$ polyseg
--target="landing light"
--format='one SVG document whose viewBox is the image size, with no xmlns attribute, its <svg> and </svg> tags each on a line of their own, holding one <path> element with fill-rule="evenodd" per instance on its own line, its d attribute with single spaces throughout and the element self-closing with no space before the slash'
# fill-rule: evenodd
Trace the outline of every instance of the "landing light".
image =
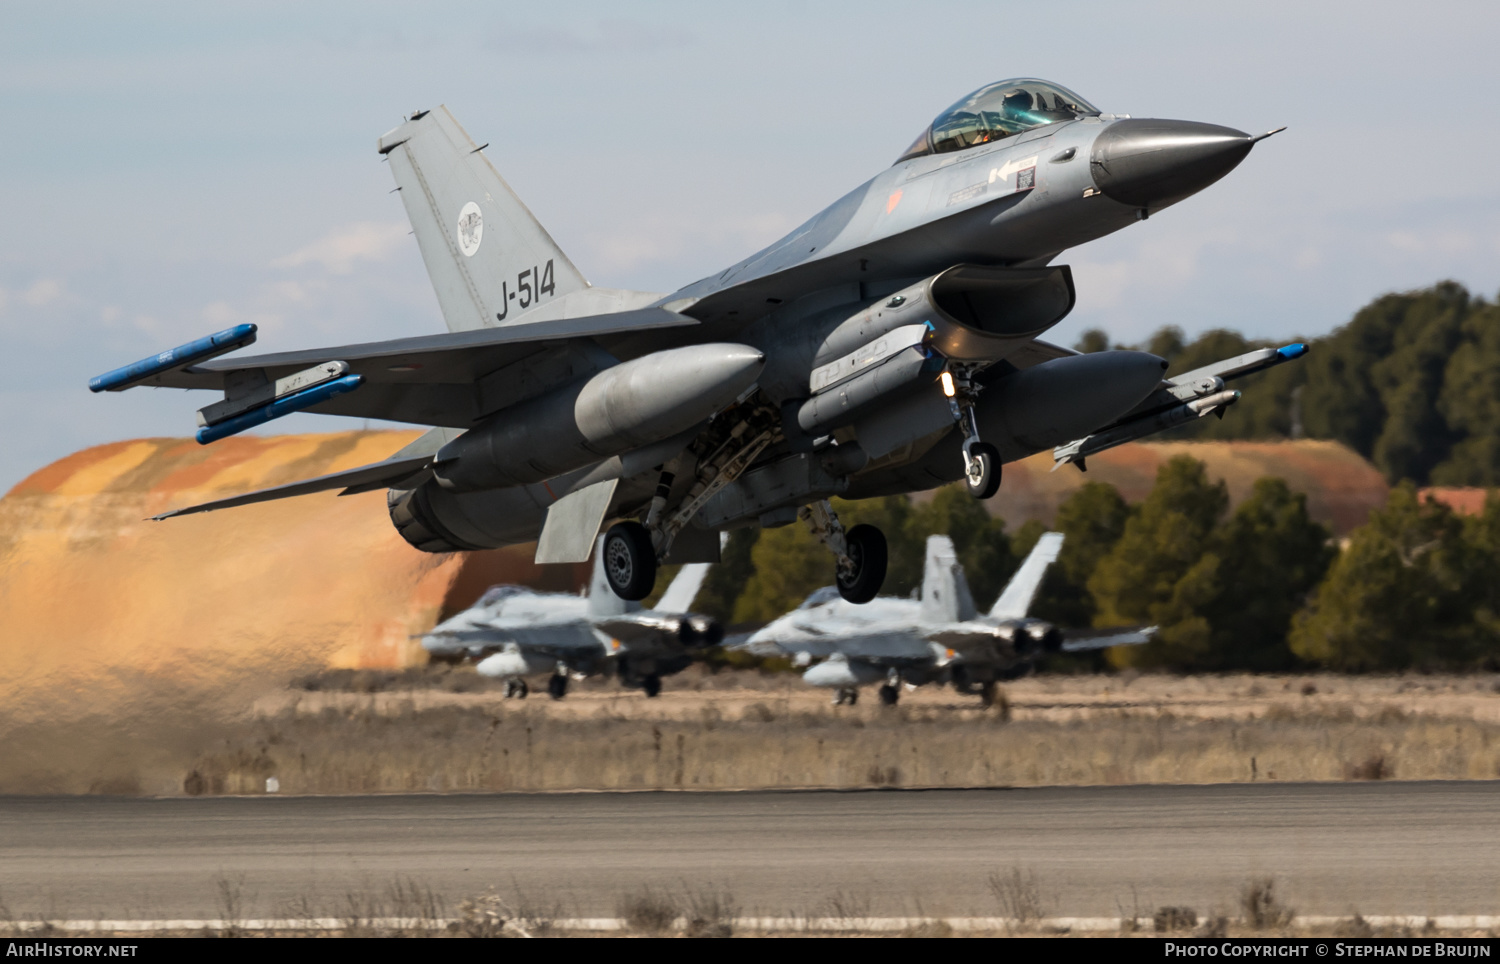
<svg viewBox="0 0 1500 964">
<path fill-rule="evenodd" d="M 949 371 L 943 371 L 940 378 L 944 395 L 950 398 L 954 397 L 956 393 L 955 384 L 952 375 Z"/>
</svg>

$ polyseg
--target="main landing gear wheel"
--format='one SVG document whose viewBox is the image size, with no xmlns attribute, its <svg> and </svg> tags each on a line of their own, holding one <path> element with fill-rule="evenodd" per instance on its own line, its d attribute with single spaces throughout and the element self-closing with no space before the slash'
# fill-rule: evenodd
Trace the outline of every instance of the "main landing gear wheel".
<svg viewBox="0 0 1500 964">
<path fill-rule="evenodd" d="M 661 691 L 661 681 L 658 675 L 653 674 L 645 677 L 642 681 L 642 687 L 647 697 L 652 698 L 657 697 Z"/>
<path fill-rule="evenodd" d="M 996 685 L 994 681 L 986 681 L 981 683 L 979 691 L 981 706 L 985 708 L 989 708 L 994 704 L 996 695 Z"/>
<path fill-rule="evenodd" d="M 612 526 L 606 534 L 602 548 L 605 577 L 611 588 L 620 598 L 631 601 L 643 600 L 651 591 L 655 582 L 657 563 L 654 547 L 648 530 L 639 522 L 625 521 Z"/>
<path fill-rule="evenodd" d="M 897 686 L 890 683 L 885 683 L 879 689 L 879 697 L 883 706 L 893 706 L 897 704 L 899 697 L 899 690 Z"/>
<path fill-rule="evenodd" d="M 517 679 L 510 679 L 506 681 L 505 696 L 507 699 L 514 698 L 519 698 L 524 699 L 528 694 L 529 690 L 525 681 Z"/>
<path fill-rule="evenodd" d="M 977 499 L 987 499 L 996 494 L 1001 483 L 1001 465 L 998 450 L 991 444 L 984 442 L 974 442 L 967 448 L 965 477 L 967 488 L 970 495 Z"/>
<path fill-rule="evenodd" d="M 857 704 L 859 693 L 858 689 L 853 687 L 844 687 L 838 689 L 834 701 L 834 705 L 848 705 L 852 706 Z"/>
<path fill-rule="evenodd" d="M 568 679 L 567 675 L 555 674 L 549 678 L 548 687 L 548 693 L 551 698 L 555 700 L 561 700 L 566 694 L 568 686 Z"/>
<path fill-rule="evenodd" d="M 883 533 L 873 526 L 862 524 L 849 529 L 845 537 L 847 553 L 853 564 L 847 568 L 840 566 L 836 576 L 837 588 L 842 598 L 852 603 L 859 604 L 868 602 L 876 596 L 882 586 L 887 570 L 887 544 Z"/>
</svg>

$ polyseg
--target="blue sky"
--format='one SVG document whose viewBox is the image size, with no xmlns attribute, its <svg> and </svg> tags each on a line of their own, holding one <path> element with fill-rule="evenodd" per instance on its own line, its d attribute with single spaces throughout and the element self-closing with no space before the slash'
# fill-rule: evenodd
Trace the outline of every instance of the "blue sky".
<svg viewBox="0 0 1500 964">
<path fill-rule="evenodd" d="M 670 291 L 762 247 L 889 163 L 937 112 L 969 90 L 1005 76 L 1040 76 L 1068 85 L 1107 111 L 1208 121 L 1255 132 L 1289 124 L 1220 184 L 1145 223 L 1062 255 L 1078 279 L 1079 306 L 1054 334 L 1065 343 L 1095 325 L 1128 342 L 1170 323 L 1192 332 L 1223 325 L 1268 338 L 1326 333 L 1375 295 L 1453 278 L 1492 298 L 1500 284 L 1496 42 L 1500 5 L 1479 2 L 1033 3 L 987 3 L 291 4 L 6 4 L 0 38 L 0 101 L 6 130 L 0 150 L 0 350 L 10 362 L 0 395 L 12 415 L 0 459 L 0 486 L 87 444 L 145 435 L 189 435 L 201 397 L 163 390 L 91 397 L 88 376 L 240 320 L 261 324 L 260 350 L 279 350 L 442 330 L 436 304 L 374 140 L 413 109 L 446 103 L 592 282 L 609 286 Z M 303 415 L 276 424 L 282 430 L 328 430 L 348 423 Z"/>
</svg>

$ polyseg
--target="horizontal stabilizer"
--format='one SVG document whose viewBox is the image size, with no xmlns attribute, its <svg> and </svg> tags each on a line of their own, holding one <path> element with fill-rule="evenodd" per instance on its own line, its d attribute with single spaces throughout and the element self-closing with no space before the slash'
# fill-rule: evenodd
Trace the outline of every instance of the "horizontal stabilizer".
<svg viewBox="0 0 1500 964">
<path fill-rule="evenodd" d="M 387 460 L 302 481 L 269 488 L 163 513 L 152 517 L 156 521 L 186 515 L 275 500 L 339 488 L 348 488 L 358 491 L 387 487 L 412 477 L 425 469 L 432 459 L 430 455 L 398 456 Z"/>
</svg>

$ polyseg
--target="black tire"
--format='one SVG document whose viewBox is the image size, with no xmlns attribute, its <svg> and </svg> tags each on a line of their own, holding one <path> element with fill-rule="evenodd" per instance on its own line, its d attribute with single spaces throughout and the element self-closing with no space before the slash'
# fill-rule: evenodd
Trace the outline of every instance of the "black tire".
<svg viewBox="0 0 1500 964">
<path fill-rule="evenodd" d="M 645 693 L 648 698 L 655 698 L 661 693 L 661 681 L 658 675 L 653 674 L 645 677 L 642 682 L 642 687 Z"/>
<path fill-rule="evenodd" d="M 555 700 L 559 700 L 565 697 L 568 687 L 568 677 L 561 674 L 555 674 L 549 678 L 548 687 L 548 693 L 551 698 Z"/>
<path fill-rule="evenodd" d="M 887 544 L 883 533 L 872 525 L 861 524 L 853 527 L 846 534 L 847 552 L 854 562 L 853 573 L 846 573 L 841 569 L 837 570 L 836 579 L 838 590 L 842 598 L 852 603 L 861 604 L 868 602 L 877 595 L 883 583 L 887 569 Z"/>
<path fill-rule="evenodd" d="M 605 578 L 610 587 L 620 598 L 631 601 L 638 601 L 648 596 L 655 584 L 657 563 L 650 535 L 646 528 L 638 522 L 628 521 L 615 524 L 607 531 L 602 548 Z"/>
<path fill-rule="evenodd" d="M 881 703 L 885 706 L 892 706 L 896 705 L 899 699 L 899 691 L 898 686 L 888 683 L 881 686 L 878 692 Z"/>
<path fill-rule="evenodd" d="M 528 687 L 524 680 L 516 679 L 507 680 L 506 689 L 506 698 L 517 698 L 524 699 L 529 693 Z"/>
<path fill-rule="evenodd" d="M 969 449 L 969 457 L 965 475 L 967 487 L 970 495 L 977 499 L 987 499 L 995 495 L 1000 486 L 1002 476 L 1000 459 L 998 451 L 993 445 L 983 442 L 975 442 Z"/>
<path fill-rule="evenodd" d="M 981 683 L 979 693 L 982 707 L 987 708 L 991 707 L 995 703 L 996 685 L 994 681 L 986 681 Z"/>
</svg>

